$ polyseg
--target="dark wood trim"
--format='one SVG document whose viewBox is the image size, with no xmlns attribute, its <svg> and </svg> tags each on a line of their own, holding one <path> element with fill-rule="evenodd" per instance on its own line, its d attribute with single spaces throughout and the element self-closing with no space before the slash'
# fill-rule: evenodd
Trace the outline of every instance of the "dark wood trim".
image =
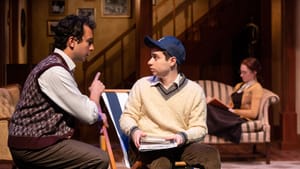
<svg viewBox="0 0 300 169">
<path fill-rule="evenodd" d="M 262 76 L 264 80 L 263 82 L 263 86 L 268 89 L 272 89 L 272 64 L 270 64 L 272 59 L 271 44 L 271 0 L 262 0 L 261 3 L 261 17 L 260 24 L 262 29 L 260 29 L 261 41 L 260 49 L 261 53 L 260 55 L 261 59 L 261 63 L 263 66 Z"/>
<path fill-rule="evenodd" d="M 152 6 L 152 0 L 135 0 L 135 4 L 136 34 L 136 48 L 137 68 L 137 78 L 147 75 L 149 75 L 149 69 L 147 69 L 147 62 L 150 56 L 150 49 L 145 46 L 144 43 L 144 37 L 147 35 L 152 35 Z"/>
<path fill-rule="evenodd" d="M 26 16 L 27 24 L 27 30 L 26 28 L 27 32 L 26 31 L 27 35 L 27 62 L 30 66 L 30 68 L 33 68 L 34 64 L 33 66 L 33 57 L 29 57 L 32 56 L 32 30 L 31 32 L 32 28 L 32 12 L 29 11 L 35 11 L 32 8 L 32 0 L 27 0 L 27 18 Z"/>
<path fill-rule="evenodd" d="M 295 62 L 296 64 L 296 38 L 295 40 L 296 34 L 296 0 L 282 0 L 282 9 L 283 17 L 282 15 L 283 40 L 282 44 L 283 48 L 282 61 L 281 60 L 282 66 L 282 91 L 284 91 L 281 98 L 282 106 L 282 136 L 281 149 L 291 149 L 296 147 L 299 143 L 297 139 L 298 138 L 297 133 L 297 114 L 295 108 L 295 100 L 296 96 L 295 95 L 296 87 L 295 85 L 296 81 L 295 77 L 296 71 Z"/>
<path fill-rule="evenodd" d="M 18 24 L 19 8 L 19 1 L 17 0 L 13 1 L 9 1 L 9 10 L 10 20 L 9 37 L 9 42 L 10 40 L 9 47 L 9 63 L 18 63 L 18 50 L 19 52 L 18 43 L 19 32 L 18 28 L 19 22 Z"/>
<path fill-rule="evenodd" d="M 6 51 L 7 45 L 4 40 L 5 38 L 5 27 L 6 23 L 5 22 L 6 10 L 0 10 L 0 43 L 0 51 L 4 52 L 2 56 L 0 58 L 0 86 L 4 86 L 5 84 L 5 65 Z M 0 9 L 5 9 L 5 2 L 7 2 L 3 0 L 1 1 L 0 2 Z"/>
</svg>

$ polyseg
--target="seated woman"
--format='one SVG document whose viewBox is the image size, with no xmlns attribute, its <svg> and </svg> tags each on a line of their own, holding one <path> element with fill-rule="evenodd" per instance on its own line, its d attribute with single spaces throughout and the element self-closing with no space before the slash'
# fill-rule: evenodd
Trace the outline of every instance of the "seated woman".
<svg viewBox="0 0 300 169">
<path fill-rule="evenodd" d="M 207 120 L 208 134 L 218 136 L 231 141 L 235 143 L 239 143 L 241 135 L 241 124 L 249 120 L 255 120 L 258 118 L 259 108 L 263 92 L 263 89 L 261 85 L 258 81 L 259 74 L 261 70 L 261 66 L 257 59 L 252 57 L 244 59 L 241 63 L 240 68 L 240 75 L 243 81 L 239 83 L 235 86 L 232 94 L 231 95 L 231 100 L 228 106 L 229 108 L 226 110 L 211 104 L 207 104 Z"/>
</svg>

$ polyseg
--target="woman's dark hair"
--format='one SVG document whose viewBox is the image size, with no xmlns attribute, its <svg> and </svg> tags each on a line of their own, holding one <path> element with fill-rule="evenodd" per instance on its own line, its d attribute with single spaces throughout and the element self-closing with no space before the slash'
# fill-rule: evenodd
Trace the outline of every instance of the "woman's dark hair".
<svg viewBox="0 0 300 169">
<path fill-rule="evenodd" d="M 256 58 L 252 57 L 247 57 L 249 58 L 246 58 L 240 63 L 248 67 L 248 70 L 249 68 L 252 72 L 255 71 L 257 72 L 256 75 L 258 81 L 261 82 L 262 82 L 262 77 L 261 75 L 262 67 L 260 63 Z"/>
<path fill-rule="evenodd" d="M 69 15 L 67 16 L 58 22 L 57 26 L 54 27 L 53 30 L 55 34 L 54 39 L 54 48 L 58 48 L 62 50 L 66 48 L 66 44 L 68 40 L 68 38 L 72 36 L 78 40 L 80 42 L 82 39 L 83 33 L 83 26 L 86 25 L 92 29 L 93 30 L 96 26 L 95 22 L 91 20 L 87 17 L 83 16 L 71 15 Z"/>
</svg>

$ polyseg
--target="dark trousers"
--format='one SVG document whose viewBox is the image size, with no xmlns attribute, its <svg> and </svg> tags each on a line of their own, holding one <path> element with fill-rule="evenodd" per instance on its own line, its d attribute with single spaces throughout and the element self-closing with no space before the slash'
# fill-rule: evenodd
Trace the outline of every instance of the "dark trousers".
<svg viewBox="0 0 300 169">
<path fill-rule="evenodd" d="M 176 161 L 184 161 L 190 166 L 208 169 L 221 169 L 221 162 L 219 152 L 215 147 L 206 144 L 198 143 L 192 143 L 176 148 L 162 150 L 145 152 L 139 152 L 133 144 L 131 144 L 131 150 L 130 155 L 132 160 L 138 160 L 142 161 L 143 166 L 141 167 L 144 169 L 172 169 L 173 165 Z"/>
<path fill-rule="evenodd" d="M 19 169 L 69 169 L 73 168 L 80 169 L 104 169 L 108 168 L 109 160 L 107 153 L 96 147 L 76 140 L 68 139 L 69 140 L 64 140 L 60 142 L 50 146 L 39 150 L 20 150 L 10 149 L 13 159 L 15 163 Z"/>
<path fill-rule="evenodd" d="M 208 134 L 213 135 L 224 138 L 225 140 L 229 140 L 235 143 L 240 143 L 241 133 L 241 124 L 245 122 L 246 122 L 246 120 L 235 114 L 227 110 L 224 110 L 209 104 L 207 106 L 207 120 Z"/>
</svg>

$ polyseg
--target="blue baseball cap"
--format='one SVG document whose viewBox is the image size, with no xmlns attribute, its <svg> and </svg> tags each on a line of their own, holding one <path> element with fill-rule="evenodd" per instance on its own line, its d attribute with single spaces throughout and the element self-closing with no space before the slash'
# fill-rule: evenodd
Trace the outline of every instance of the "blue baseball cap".
<svg viewBox="0 0 300 169">
<path fill-rule="evenodd" d="M 157 41 L 152 39 L 150 36 L 146 36 L 144 39 L 144 44 L 150 48 L 158 48 L 162 50 L 162 51 L 166 51 L 170 56 L 175 56 L 178 64 L 180 65 L 184 63 L 186 56 L 185 48 L 184 47 L 180 40 L 173 36 L 167 36 L 163 37 Z"/>
</svg>

